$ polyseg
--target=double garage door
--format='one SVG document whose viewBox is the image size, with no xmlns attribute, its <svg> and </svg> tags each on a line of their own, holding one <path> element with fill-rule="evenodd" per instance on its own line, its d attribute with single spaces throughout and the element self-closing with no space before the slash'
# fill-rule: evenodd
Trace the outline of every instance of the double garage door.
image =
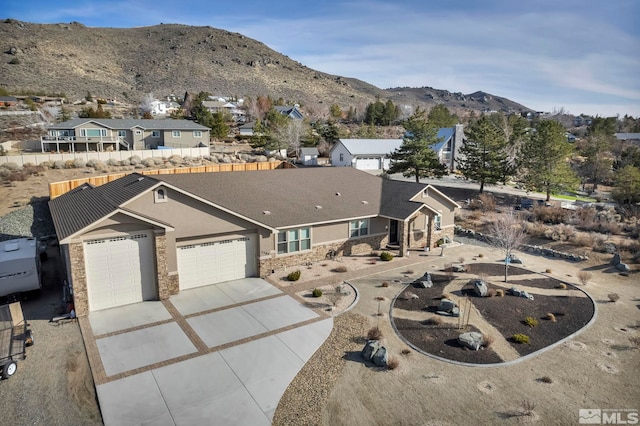
<svg viewBox="0 0 640 426">
<path fill-rule="evenodd" d="M 85 263 L 88 293 L 89 306 L 90 312 L 143 301 L 157 299 L 154 247 L 154 241 L 152 232 L 139 232 L 128 235 L 104 239 L 91 240 L 84 242 Z"/>
<path fill-rule="evenodd" d="M 257 272 L 256 251 L 257 237 L 253 235 L 239 237 L 203 243 L 185 245 L 178 247 L 177 257 L 180 286 L 181 290 L 254 276 Z"/>
</svg>

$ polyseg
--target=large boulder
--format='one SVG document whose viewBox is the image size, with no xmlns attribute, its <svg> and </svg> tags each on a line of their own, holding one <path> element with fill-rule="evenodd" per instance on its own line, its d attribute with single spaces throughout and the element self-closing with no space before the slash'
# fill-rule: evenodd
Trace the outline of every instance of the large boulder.
<svg viewBox="0 0 640 426">
<path fill-rule="evenodd" d="M 610 263 L 612 266 L 616 266 L 621 263 L 621 258 L 620 254 L 616 252 L 613 256 L 612 261 L 611 259 Z"/>
<path fill-rule="evenodd" d="M 418 285 L 419 287 L 424 288 L 429 288 L 433 287 L 433 284 L 431 280 L 427 280 L 429 281 L 420 281 Z"/>
<path fill-rule="evenodd" d="M 462 273 L 466 272 L 466 268 L 464 264 L 455 264 L 452 266 L 453 272 Z"/>
<path fill-rule="evenodd" d="M 514 264 L 521 264 L 523 263 L 521 259 L 519 259 L 516 255 L 512 254 L 511 254 L 509 258 L 509 263 Z"/>
<path fill-rule="evenodd" d="M 630 272 L 630 267 L 625 263 L 624 263 L 621 262 L 616 265 L 615 264 L 616 269 L 617 269 L 622 272 Z"/>
<path fill-rule="evenodd" d="M 481 333 L 475 332 L 468 332 L 460 334 L 458 338 L 458 342 L 464 347 L 474 350 L 478 350 L 482 346 L 483 342 L 483 338 Z"/>
<path fill-rule="evenodd" d="M 380 342 L 377 340 L 368 340 L 363 349 L 361 353 L 365 361 L 371 361 L 373 357 L 380 347 Z"/>
<path fill-rule="evenodd" d="M 456 306 L 455 302 L 449 299 L 442 299 L 438 307 L 438 311 L 449 312 L 451 312 Z"/>
<path fill-rule="evenodd" d="M 473 283 L 474 291 L 476 295 L 482 297 L 487 297 L 488 287 L 485 281 L 478 279 L 479 280 L 474 280 Z"/>
<path fill-rule="evenodd" d="M 375 353 L 372 358 L 373 363 L 377 366 L 380 367 L 384 367 L 387 365 L 388 359 L 388 354 L 386 348 L 382 345 Z"/>
</svg>

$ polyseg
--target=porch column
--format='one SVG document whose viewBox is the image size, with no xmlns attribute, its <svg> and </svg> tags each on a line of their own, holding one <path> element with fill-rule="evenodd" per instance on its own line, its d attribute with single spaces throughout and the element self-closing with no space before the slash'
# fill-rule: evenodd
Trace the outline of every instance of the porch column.
<svg viewBox="0 0 640 426">
<path fill-rule="evenodd" d="M 406 221 L 399 221 L 398 224 L 399 246 L 399 256 L 402 257 L 406 256 L 408 252 L 409 243 L 408 224 Z"/>
</svg>

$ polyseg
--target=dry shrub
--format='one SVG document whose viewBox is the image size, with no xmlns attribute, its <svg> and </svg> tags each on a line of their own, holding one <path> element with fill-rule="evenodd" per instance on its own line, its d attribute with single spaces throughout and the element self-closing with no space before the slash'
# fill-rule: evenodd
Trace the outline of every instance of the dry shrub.
<svg viewBox="0 0 640 426">
<path fill-rule="evenodd" d="M 440 297 L 442 299 L 447 299 L 452 300 L 451 297 L 452 296 L 448 293 L 442 293 Z"/>
<path fill-rule="evenodd" d="M 599 228 L 600 232 L 605 233 L 611 234 L 613 235 L 620 234 L 622 230 L 622 226 L 619 223 L 615 222 L 608 222 L 604 223 L 601 223 Z"/>
<path fill-rule="evenodd" d="M 537 206 L 539 207 L 534 207 L 533 212 L 536 221 L 551 224 L 557 224 L 566 223 L 568 218 L 568 211 L 560 207 L 555 207 Z"/>
<path fill-rule="evenodd" d="M 545 270 L 545 273 L 552 273 L 552 270 L 548 268 Z"/>
<path fill-rule="evenodd" d="M 557 289 L 567 289 L 567 285 L 565 283 L 561 283 L 556 286 Z"/>
<path fill-rule="evenodd" d="M 640 349 L 640 336 L 632 336 L 634 337 L 630 337 L 629 340 L 631 346 L 636 349 Z"/>
<path fill-rule="evenodd" d="M 377 301 L 382 301 L 386 300 L 386 298 L 382 296 L 378 296 L 373 299 Z"/>
<path fill-rule="evenodd" d="M 383 281 L 385 282 L 382 282 L 381 286 L 385 288 L 389 287 L 390 283 L 387 281 Z"/>
<path fill-rule="evenodd" d="M 493 335 L 483 334 L 482 337 L 483 343 L 482 345 L 487 348 L 492 347 L 490 346 L 494 343 L 495 339 Z"/>
<path fill-rule="evenodd" d="M 490 193 L 483 193 L 479 195 L 479 199 L 481 206 L 481 210 L 484 212 L 488 212 L 495 211 L 496 207 L 496 201 L 494 196 Z"/>
<path fill-rule="evenodd" d="M 534 416 L 534 411 L 536 407 L 536 405 L 533 401 L 529 400 L 523 400 L 521 404 L 522 412 L 521 410 L 521 415 L 524 416 L 530 417 Z"/>
<path fill-rule="evenodd" d="M 547 313 L 545 317 L 545 319 L 546 319 L 554 323 L 557 322 L 556 316 L 552 313 Z"/>
<path fill-rule="evenodd" d="M 395 370 L 399 365 L 399 360 L 397 357 L 391 356 L 393 357 L 389 357 L 387 361 L 387 368 L 390 370 Z"/>
<path fill-rule="evenodd" d="M 545 234 L 547 227 L 544 225 L 540 223 L 534 222 L 525 222 L 524 227 L 526 234 L 530 236 L 531 237 L 546 237 Z"/>
<path fill-rule="evenodd" d="M 591 247 L 595 245 L 596 239 L 596 235 L 593 233 L 577 233 L 572 237 L 571 241 L 576 245 L 584 247 Z"/>
<path fill-rule="evenodd" d="M 496 295 L 497 291 L 495 289 L 491 288 L 490 287 L 487 291 L 487 297 L 494 297 Z"/>
<path fill-rule="evenodd" d="M 537 380 L 543 383 L 549 384 L 553 383 L 553 379 L 551 377 L 547 376 L 544 376 Z"/>
<path fill-rule="evenodd" d="M 368 330 L 367 337 L 368 340 L 381 340 L 383 336 L 383 335 L 379 327 L 376 326 Z"/>
<path fill-rule="evenodd" d="M 411 350 L 410 350 L 406 348 L 401 351 L 402 356 L 403 355 L 409 355 L 411 354 Z"/>
<path fill-rule="evenodd" d="M 347 266 L 343 265 L 339 265 L 333 269 L 333 272 L 342 273 L 347 272 L 348 270 Z"/>
<path fill-rule="evenodd" d="M 582 285 L 586 285 L 592 277 L 592 274 L 586 271 L 580 271 L 577 273 L 577 277 Z"/>
<path fill-rule="evenodd" d="M 504 290 L 502 289 L 497 289 L 496 292 L 496 296 L 499 297 L 504 297 Z"/>
<path fill-rule="evenodd" d="M 443 322 L 442 318 L 441 318 L 438 316 L 433 316 L 424 321 L 424 325 L 441 325 Z"/>
<path fill-rule="evenodd" d="M 608 298 L 610 301 L 611 302 L 615 302 L 619 300 L 620 296 L 616 293 L 610 293 L 609 295 L 608 293 Z"/>
<path fill-rule="evenodd" d="M 483 258 L 484 256 L 484 254 L 483 253 L 479 253 L 478 256 L 479 258 Z"/>
<path fill-rule="evenodd" d="M 408 270 L 403 273 L 409 275 L 410 275 L 415 273 L 413 269 L 408 269 Z"/>
<path fill-rule="evenodd" d="M 458 263 L 464 264 L 465 260 L 465 258 L 463 257 L 459 257 L 458 261 L 460 262 Z"/>
<path fill-rule="evenodd" d="M 482 211 L 478 210 L 474 210 L 468 214 L 468 219 L 475 221 L 477 221 L 481 219 L 483 215 Z"/>
</svg>

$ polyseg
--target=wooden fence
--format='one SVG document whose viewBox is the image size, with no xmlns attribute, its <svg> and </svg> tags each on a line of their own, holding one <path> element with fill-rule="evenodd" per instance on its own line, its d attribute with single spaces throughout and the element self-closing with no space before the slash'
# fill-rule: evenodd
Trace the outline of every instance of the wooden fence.
<svg viewBox="0 0 640 426">
<path fill-rule="evenodd" d="M 51 200 L 73 189 L 86 183 L 90 184 L 94 186 L 99 186 L 115 180 L 132 173 L 138 173 L 144 175 L 177 174 L 190 173 L 230 172 L 245 171 L 269 170 L 287 168 L 296 168 L 291 163 L 280 161 L 274 161 L 270 162 L 240 163 L 233 163 L 215 164 L 203 166 L 184 167 L 164 169 L 138 170 L 99 176 L 49 183 L 49 195 Z"/>
</svg>

